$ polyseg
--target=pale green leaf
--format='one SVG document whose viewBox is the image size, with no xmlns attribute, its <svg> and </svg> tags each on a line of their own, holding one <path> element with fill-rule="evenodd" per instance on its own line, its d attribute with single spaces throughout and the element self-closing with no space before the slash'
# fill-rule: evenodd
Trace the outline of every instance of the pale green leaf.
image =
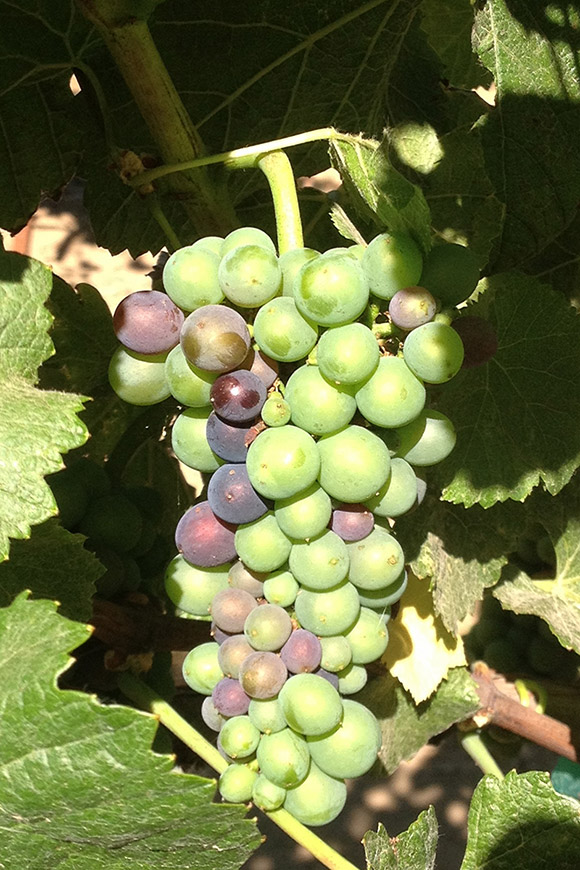
<svg viewBox="0 0 580 870">
<path fill-rule="evenodd" d="M 389 836 L 383 825 L 379 823 L 377 832 L 367 832 L 363 839 L 367 863 L 367 870 L 434 870 L 438 836 L 438 826 L 434 807 L 430 806 L 410 825 L 408 830 L 393 837 Z"/>
</svg>

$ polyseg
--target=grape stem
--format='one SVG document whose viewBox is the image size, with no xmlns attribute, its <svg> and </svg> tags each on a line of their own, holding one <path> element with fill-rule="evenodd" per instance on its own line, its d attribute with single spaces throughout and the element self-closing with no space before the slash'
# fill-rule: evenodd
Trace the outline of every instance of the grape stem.
<svg viewBox="0 0 580 870">
<path fill-rule="evenodd" d="M 278 248 L 279 255 L 304 246 L 302 226 L 295 181 L 290 161 L 284 151 L 276 150 L 259 157 L 257 161 L 258 166 L 264 174 L 270 187 L 274 208 L 277 232 Z"/>
<path fill-rule="evenodd" d="M 492 775 L 501 780 L 504 776 L 497 763 L 486 746 L 479 732 L 473 731 L 474 732 L 463 733 L 460 739 L 462 747 L 483 772 L 485 774 Z"/>
<path fill-rule="evenodd" d="M 118 675 L 118 686 L 125 696 L 142 708 L 146 710 L 220 774 L 228 767 L 228 763 L 213 745 L 206 740 L 203 736 L 175 711 L 171 705 L 136 677 L 127 671 Z M 283 808 L 265 813 L 273 822 L 298 843 L 303 846 L 329 870 L 360 870 L 344 858 L 319 837 L 298 821 Z"/>
</svg>

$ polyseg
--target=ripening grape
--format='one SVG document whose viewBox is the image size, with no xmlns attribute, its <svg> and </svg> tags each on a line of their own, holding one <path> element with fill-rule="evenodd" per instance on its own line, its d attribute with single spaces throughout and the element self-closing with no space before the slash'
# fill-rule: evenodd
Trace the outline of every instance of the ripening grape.
<svg viewBox="0 0 580 870">
<path fill-rule="evenodd" d="M 306 778 L 310 764 L 310 755 L 305 738 L 287 727 L 282 730 L 269 734 L 264 734 L 257 748 L 257 758 L 261 773 L 277 785 L 283 788 L 295 787 Z"/>
<path fill-rule="evenodd" d="M 286 643 L 292 632 L 292 621 L 285 609 L 275 604 L 268 603 L 260 606 L 248 614 L 244 624 L 244 635 L 253 648 L 258 651 L 272 651 L 279 650 Z"/>
<path fill-rule="evenodd" d="M 249 244 L 235 247 L 223 255 L 218 270 L 218 277 L 221 288 L 226 297 L 237 306 L 247 308 L 257 308 L 276 296 L 282 286 L 282 272 L 276 254 L 262 246 Z"/>
<path fill-rule="evenodd" d="M 228 584 L 233 588 L 243 589 L 256 598 L 264 597 L 264 581 L 269 574 L 252 571 L 239 560 L 231 566 L 228 575 Z"/>
<path fill-rule="evenodd" d="M 406 426 L 398 430 L 399 440 L 398 455 L 412 465 L 423 466 L 429 466 L 443 461 L 452 451 L 456 442 L 456 433 L 452 423 L 443 413 L 433 410 L 425 410 L 417 418 Z"/>
<path fill-rule="evenodd" d="M 458 333 L 463 343 L 464 351 L 463 368 L 469 368 L 481 365 L 489 361 L 496 354 L 498 347 L 498 340 L 496 331 L 490 322 L 480 317 L 473 315 L 467 315 L 454 320 L 452 324 L 453 329 Z"/>
<path fill-rule="evenodd" d="M 338 778 L 354 778 L 363 775 L 369 771 L 377 759 L 382 740 L 381 730 L 377 720 L 371 711 L 358 702 L 347 699 L 343 701 L 344 714 L 341 723 L 329 734 L 308 737 L 307 741 L 312 758 L 321 770 L 330 776 Z"/>
<path fill-rule="evenodd" d="M 210 611 L 211 602 L 216 594 L 223 589 L 228 588 L 228 573 L 229 565 L 215 567 L 203 568 L 192 565 L 180 554 L 173 558 L 167 567 L 165 575 L 165 590 L 172 603 L 187 613 L 199 616 L 207 616 Z"/>
<path fill-rule="evenodd" d="M 219 468 L 224 462 L 211 448 L 207 439 L 207 428 L 209 409 L 207 406 L 203 408 L 189 408 L 180 414 L 174 422 L 171 432 L 171 444 L 176 457 L 187 466 L 201 472 L 210 473 Z"/>
<path fill-rule="evenodd" d="M 352 542 L 360 540 L 370 534 L 374 527 L 374 517 L 370 510 L 363 504 L 350 504 L 346 503 L 337 505 L 333 511 L 329 527 L 336 534 L 345 542 Z"/>
<path fill-rule="evenodd" d="M 387 481 L 390 471 L 390 453 L 384 442 L 370 431 L 360 426 L 350 426 L 335 433 L 323 436 L 317 445 L 320 456 L 320 471 L 318 479 L 321 485 L 330 496 L 342 502 L 359 503 L 371 497 Z"/>
<path fill-rule="evenodd" d="M 398 578 L 404 566 L 405 560 L 402 548 L 397 540 L 383 528 L 376 525 L 372 532 L 364 539 L 347 545 L 350 560 L 349 575 L 350 582 L 364 590 L 378 589 L 387 586 Z"/>
<path fill-rule="evenodd" d="M 368 283 L 360 263 L 348 254 L 341 251 L 329 251 L 307 262 L 298 272 L 293 285 L 294 299 L 297 307 L 303 316 L 322 326 L 333 326 L 345 324 L 355 320 L 363 312 L 368 301 L 369 293 Z"/>
<path fill-rule="evenodd" d="M 339 815 L 345 805 L 347 793 L 344 781 L 327 775 L 317 766 L 315 762 L 311 761 L 308 775 L 300 785 L 288 789 L 284 804 L 284 808 L 303 824 L 311 826 L 320 826 L 329 823 Z"/>
<path fill-rule="evenodd" d="M 204 723 L 212 730 L 216 732 L 220 731 L 225 721 L 225 717 L 216 709 L 211 696 L 206 696 L 203 701 L 201 707 L 201 717 Z"/>
<path fill-rule="evenodd" d="M 425 324 L 412 331 L 405 340 L 403 350 L 404 361 L 411 371 L 419 378 L 428 383 L 440 384 L 450 380 L 460 370 L 464 356 L 463 344 L 457 332 L 451 327 L 443 323 L 436 322 Z"/>
<path fill-rule="evenodd" d="M 347 384 L 352 385 L 361 382 L 370 376 L 376 368 L 379 361 L 380 352 L 378 344 L 371 330 L 359 322 L 328 329 L 320 338 L 317 348 L 317 363 L 323 376 L 337 384 Z"/>
<path fill-rule="evenodd" d="M 243 317 L 232 309 L 219 305 L 207 305 L 194 311 L 186 318 L 181 331 L 180 341 L 182 350 L 187 360 L 193 365 L 203 370 L 221 373 L 236 369 L 246 358 L 250 345 L 250 335 Z"/>
<path fill-rule="evenodd" d="M 393 324 L 403 330 L 410 331 L 432 320 L 436 314 L 437 304 L 431 293 L 423 287 L 415 286 L 409 286 L 398 291 L 390 301 L 388 311 Z"/>
<path fill-rule="evenodd" d="M 318 367 L 313 365 L 304 365 L 296 370 L 290 377 L 286 386 L 285 398 L 290 406 L 292 423 L 314 435 L 319 435 L 334 432 L 348 424 L 356 411 L 357 405 L 352 388 L 339 386 L 332 383 L 322 375 Z"/>
<path fill-rule="evenodd" d="M 355 623 L 345 635 L 351 647 L 352 653 L 352 663 L 360 665 L 367 664 L 380 658 L 386 650 L 388 639 L 388 631 L 384 621 L 379 614 L 370 609 L 363 606 Z"/>
<path fill-rule="evenodd" d="M 241 634 L 247 617 L 252 610 L 259 606 L 254 596 L 245 590 L 230 587 L 217 593 L 212 601 L 211 612 L 214 621 L 219 628 L 231 634 Z"/>
<path fill-rule="evenodd" d="M 393 457 L 391 461 L 391 474 L 389 479 L 378 492 L 365 503 L 369 510 L 378 516 L 395 518 L 407 512 L 417 501 L 417 478 L 413 469 L 405 460 L 399 457 Z"/>
<path fill-rule="evenodd" d="M 427 289 L 446 306 L 456 306 L 468 298 L 475 289 L 479 280 L 479 271 L 476 260 L 471 250 L 461 245 L 448 243 L 442 243 L 432 248 L 426 259 L 419 283 Z"/>
<path fill-rule="evenodd" d="M 361 264 L 369 283 L 371 293 L 382 299 L 391 299 L 396 292 L 406 287 L 418 284 L 423 266 L 422 255 L 417 245 L 410 236 L 400 233 L 389 233 L 385 232 L 374 238 L 366 248 L 362 257 Z"/>
<path fill-rule="evenodd" d="M 318 335 L 317 326 L 306 319 L 297 308 L 293 298 L 285 297 L 275 297 L 259 309 L 254 321 L 254 337 L 260 349 L 275 360 L 283 362 L 293 362 L 302 359 L 308 355 L 315 345 Z"/>
<path fill-rule="evenodd" d="M 226 769 L 220 776 L 218 783 L 218 788 L 221 796 L 225 801 L 233 803 L 244 803 L 251 800 L 254 785 L 258 775 L 257 771 L 251 768 L 248 764 L 234 763 L 229 765 Z"/>
<path fill-rule="evenodd" d="M 222 747 L 229 757 L 236 759 L 240 758 L 245 759 L 254 753 L 258 745 L 260 738 L 260 732 L 252 722 L 247 715 L 241 714 L 229 718 L 224 724 L 220 732 L 220 742 Z"/>
<path fill-rule="evenodd" d="M 283 283 L 282 296 L 293 297 L 293 286 L 295 278 L 298 272 L 303 265 L 310 260 L 320 256 L 319 252 L 310 248 L 297 248 L 285 252 L 280 256 L 279 261 L 283 276 Z"/>
<path fill-rule="evenodd" d="M 166 293 L 173 302 L 185 311 L 190 312 L 206 305 L 220 303 L 225 296 L 218 280 L 218 269 L 221 256 L 209 247 L 195 244 L 176 250 L 168 259 L 163 269 L 163 283 Z M 223 244 L 223 240 L 219 239 L 219 248 Z"/>
<path fill-rule="evenodd" d="M 133 352 L 119 346 L 110 360 L 108 371 L 108 377 L 111 387 L 122 400 L 128 403 L 139 406 L 146 406 L 158 403 L 166 399 L 171 395 L 165 372 L 166 353 L 153 356 L 147 356 Z"/>
<path fill-rule="evenodd" d="M 225 464 L 216 470 L 209 482 L 207 490 L 207 498 L 212 511 L 221 519 L 227 522 L 235 524 L 251 522 L 264 515 L 269 507 L 252 487 L 244 464 Z"/>
<path fill-rule="evenodd" d="M 397 357 L 382 357 L 375 372 L 356 391 L 356 400 L 359 410 L 370 423 L 381 427 L 392 428 L 404 425 L 418 416 L 425 404 L 426 392 L 421 380 L 410 370 L 404 359 Z M 411 333 L 408 339 L 415 333 Z"/>
<path fill-rule="evenodd" d="M 209 447 L 214 454 L 225 461 L 232 463 L 241 463 L 245 462 L 249 445 L 252 439 L 252 426 L 244 425 L 238 426 L 227 423 L 219 418 L 216 413 L 212 411 L 207 418 L 205 436 Z"/>
<path fill-rule="evenodd" d="M 309 673 L 317 669 L 320 665 L 322 652 L 321 643 L 318 637 L 311 632 L 301 628 L 293 631 L 280 651 L 280 657 L 291 674 Z"/>
<path fill-rule="evenodd" d="M 205 408 L 210 404 L 210 393 L 212 385 L 218 374 L 199 370 L 187 361 L 179 345 L 171 350 L 165 361 L 165 377 L 172 395 L 179 402 L 190 407 Z"/>
<path fill-rule="evenodd" d="M 279 526 L 286 535 L 297 540 L 312 538 L 321 533 L 327 526 L 331 517 L 332 509 L 331 499 L 318 483 L 313 483 L 310 487 L 288 498 L 276 499 L 274 507 L 274 513 Z"/>
<path fill-rule="evenodd" d="M 315 481 L 320 469 L 320 456 L 317 445 L 308 433 L 294 426 L 288 425 L 278 428 L 268 429 L 260 433 L 250 446 L 247 456 L 247 467 L 250 480 L 255 489 L 264 497 L 274 499 L 288 498 L 307 488 Z"/>
<path fill-rule="evenodd" d="M 311 589 L 321 590 L 333 588 L 346 577 L 349 566 L 349 560 L 347 546 L 341 538 L 330 530 L 326 530 L 317 536 L 302 542 L 295 542 L 292 546 L 289 557 L 289 569 L 301 585 L 306 586 Z"/>
<path fill-rule="evenodd" d="M 184 679 L 188 686 L 200 694 L 210 696 L 214 688 L 224 676 L 219 665 L 217 655 L 219 647 L 217 643 L 211 641 L 195 647 L 188 653 L 183 662 L 182 670 Z"/>
<path fill-rule="evenodd" d="M 267 389 L 273 385 L 278 376 L 278 365 L 276 361 L 270 358 L 262 351 L 250 348 L 248 354 L 242 363 L 240 364 L 239 369 L 247 370 L 258 377 Z"/>
<path fill-rule="evenodd" d="M 225 238 L 222 244 L 221 251 L 222 257 L 239 247 L 247 245 L 256 245 L 261 246 L 275 254 L 275 246 L 271 238 L 264 231 L 259 228 L 253 227 L 239 227 L 229 233 Z"/>
<path fill-rule="evenodd" d="M 240 665 L 239 681 L 245 692 L 253 699 L 266 700 L 275 698 L 279 693 L 288 676 L 287 670 L 279 655 L 271 651 L 256 651 L 247 657 Z"/>
<path fill-rule="evenodd" d="M 171 300 L 166 294 L 155 290 L 146 290 L 133 293 L 125 297 L 117 306 L 113 315 L 113 328 L 118 339 L 125 348 L 138 354 L 155 355 L 168 352 L 179 343 L 179 336 L 184 320 L 183 312 Z"/>
<path fill-rule="evenodd" d="M 356 619 L 360 610 L 359 596 L 355 586 L 351 582 L 344 581 L 333 589 L 320 592 L 303 589 L 298 593 L 295 604 L 295 612 L 300 625 L 318 636 L 327 636 L 334 635 L 347 631 Z"/>
<path fill-rule="evenodd" d="M 242 369 L 220 375 L 212 385 L 210 393 L 211 404 L 220 418 L 231 424 L 246 424 L 258 416 L 266 399 L 266 388 L 258 376 L 249 371 Z"/>
<path fill-rule="evenodd" d="M 235 527 L 221 520 L 213 513 L 208 502 L 204 501 L 189 508 L 180 519 L 176 528 L 175 537 L 176 547 L 191 564 L 201 567 L 211 567 L 232 562 L 236 557 L 236 550 L 234 542 Z"/>
<path fill-rule="evenodd" d="M 269 511 L 261 517 L 253 522 L 240 525 L 235 533 L 235 545 L 238 556 L 250 569 L 260 572 L 267 572 L 276 570 L 286 563 L 292 546 L 291 542 L 278 526 L 273 511 Z"/>
<path fill-rule="evenodd" d="M 250 699 L 244 690 L 238 679 L 234 679 L 227 677 L 223 677 L 214 687 L 212 693 L 212 701 L 217 711 L 225 717 L 240 716 L 245 715 L 248 710 Z"/>
<path fill-rule="evenodd" d="M 218 654 L 218 661 L 222 670 L 226 677 L 238 679 L 241 663 L 255 650 L 250 645 L 244 634 L 239 634 L 228 636 L 219 647 Z"/>
</svg>

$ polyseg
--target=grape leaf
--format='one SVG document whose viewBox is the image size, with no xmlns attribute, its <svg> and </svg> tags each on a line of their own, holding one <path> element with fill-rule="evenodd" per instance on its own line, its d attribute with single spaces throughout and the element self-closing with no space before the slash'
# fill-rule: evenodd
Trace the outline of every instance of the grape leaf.
<svg viewBox="0 0 580 870">
<path fill-rule="evenodd" d="M 83 547 L 84 536 L 70 533 L 54 520 L 33 527 L 29 541 L 13 541 L 9 559 L 0 564 L 0 607 L 6 606 L 18 594 L 27 588 L 35 598 L 48 598 L 58 600 L 61 614 L 72 619 L 88 621 L 92 613 L 91 598 L 95 591 L 95 581 L 104 573 L 104 569 L 95 556 Z"/>
<path fill-rule="evenodd" d="M 422 0 L 422 21 L 421 26 L 427 35 L 430 46 L 442 61 L 444 77 L 456 88 L 470 88 L 489 83 L 491 78 L 478 62 L 471 45 L 471 36 L 474 23 L 474 8 L 470 0 L 431 0 Z"/>
<path fill-rule="evenodd" d="M 24 538 L 29 536 L 31 526 L 40 523 L 57 512 L 51 491 L 43 479 L 45 475 L 59 469 L 62 465 L 61 454 L 85 442 L 88 432 L 77 416 L 83 408 L 81 396 L 37 389 L 35 385 L 39 365 L 52 353 L 52 345 L 47 333 L 52 318 L 43 306 L 52 286 L 52 272 L 46 267 L 30 258 L 0 250 L 0 405 L 2 409 L 0 422 L 0 560 L 8 555 L 10 537 Z"/>
<path fill-rule="evenodd" d="M 467 510 L 462 506 L 443 502 L 429 489 L 424 501 L 415 511 L 397 519 L 395 528 L 412 571 L 421 579 L 429 578 L 436 612 L 448 630 L 455 633 L 459 622 L 474 610 L 476 602 L 482 598 L 484 589 L 497 583 L 508 558 L 507 554 L 515 549 L 518 530 L 521 526 L 524 507 L 510 502 L 485 510 L 476 504 Z"/>
<path fill-rule="evenodd" d="M 466 664 L 462 640 L 449 632 L 435 613 L 433 599 L 427 582 L 408 572 L 408 585 L 400 601 L 397 616 L 388 623 L 389 643 L 382 660 L 393 676 L 397 678 L 418 704 L 428 699 L 447 676 L 449 669 Z"/>
<path fill-rule="evenodd" d="M 443 499 L 469 507 L 478 502 L 486 509 L 499 501 L 525 499 L 542 480 L 550 493 L 555 494 L 567 483 L 580 461 L 580 319 L 564 298 L 535 279 L 516 273 L 504 273 L 485 280 L 487 290 L 480 302 L 469 309 L 469 313 L 485 315 L 486 309 L 498 335 L 499 348 L 495 356 L 485 365 L 459 373 L 441 392 L 438 408 L 449 416 L 457 430 L 457 446 L 435 476 L 443 483 Z"/>
<path fill-rule="evenodd" d="M 347 141 L 334 139 L 330 144 L 331 161 L 340 174 L 347 192 L 363 214 L 370 212 L 379 230 L 399 231 L 411 234 L 424 251 L 428 251 L 431 245 L 430 230 L 430 214 L 421 189 L 409 181 L 396 170 L 388 157 L 386 139 L 382 143 L 353 136 Z"/>
<path fill-rule="evenodd" d="M 447 679 L 442 682 L 436 692 L 427 700 L 417 705 L 396 679 L 389 674 L 371 679 L 366 686 L 357 696 L 357 700 L 369 707 L 379 719 L 383 737 L 382 747 L 379 752 L 379 760 L 389 774 L 394 771 L 402 761 L 410 758 L 434 736 L 445 731 L 452 725 L 469 717 L 479 710 L 481 705 L 474 683 L 466 668 L 460 667 L 450 669 Z"/>
<path fill-rule="evenodd" d="M 580 195 L 580 156 L 575 144 L 580 136 L 580 82 L 577 60 L 577 29 L 580 24 L 580 14 L 572 4 L 568 11 L 543 4 L 531 4 L 525 0 L 488 0 L 476 16 L 475 47 L 482 61 L 492 71 L 497 87 L 497 105 L 481 128 L 487 173 L 505 210 L 494 258 L 496 270 L 523 264 L 559 235 L 575 216 Z"/>
<path fill-rule="evenodd" d="M 367 863 L 367 870 L 434 870 L 438 836 L 438 825 L 434 808 L 431 806 L 419 815 L 416 821 L 409 826 L 408 830 L 390 839 L 383 825 L 379 823 L 377 832 L 368 831 L 363 838 Z"/>
<path fill-rule="evenodd" d="M 548 865 L 563 870 L 576 870 L 580 861 L 580 815 L 574 802 L 554 792 L 547 773 L 535 771 L 521 774 L 511 770 L 503 781 L 488 775 L 483 778 L 474 792 L 468 818 L 468 837 L 466 851 L 460 870 L 479 870 L 484 867 L 488 870 L 544 870 Z"/>
<path fill-rule="evenodd" d="M 142 870 L 214 870 L 235 870 L 259 844 L 261 838 L 253 822 L 244 820 L 245 807 L 211 803 L 215 790 L 215 781 L 173 772 L 173 759 L 149 751 L 157 724 L 154 718 L 126 707 L 99 704 L 94 697 L 75 691 L 57 689 L 56 679 L 70 661 L 65 652 L 85 641 L 88 635 L 87 628 L 58 616 L 52 602 L 27 600 L 21 595 L 10 607 L 0 611 L 0 676 L 3 686 L 0 801 L 0 829 L 2 833 L 2 861 L 6 867 L 46 870 L 48 865 L 63 870 L 126 870 L 133 867 Z"/>
</svg>

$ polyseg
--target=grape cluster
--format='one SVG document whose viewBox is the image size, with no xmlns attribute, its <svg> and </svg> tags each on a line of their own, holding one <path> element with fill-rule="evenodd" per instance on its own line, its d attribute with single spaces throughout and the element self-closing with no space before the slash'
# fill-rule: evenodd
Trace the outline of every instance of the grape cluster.
<svg viewBox="0 0 580 870">
<path fill-rule="evenodd" d="M 283 805 L 305 824 L 323 825 L 337 816 L 346 799 L 345 779 L 366 773 L 376 759 L 382 736 L 374 715 L 350 696 L 366 685 L 366 665 L 384 655 L 391 607 L 401 596 L 407 584 L 402 547 L 393 533 L 393 521 L 421 501 L 425 485 L 419 469 L 444 460 L 456 444 L 454 426 L 443 413 L 426 408 L 427 387 L 449 381 L 461 368 L 465 351 L 459 334 L 437 313 L 469 297 L 479 276 L 470 252 L 458 245 L 441 245 L 425 260 L 411 236 L 383 232 L 368 245 L 318 252 L 304 247 L 278 257 L 272 240 L 260 230 L 246 226 L 221 239 L 207 237 L 170 255 L 163 272 L 164 291 L 133 295 L 119 305 L 114 321 L 121 344 L 111 361 L 110 382 L 121 397 L 136 404 L 151 404 L 172 395 L 184 408 L 172 428 L 172 448 L 182 463 L 211 475 L 204 497 L 185 512 L 176 529 L 177 556 L 170 562 L 165 580 L 168 597 L 183 612 L 195 618 L 212 618 L 212 640 L 191 650 L 183 664 L 186 683 L 205 697 L 201 712 L 207 725 L 219 733 L 218 746 L 230 763 L 218 785 L 225 800 L 252 801 L 269 811 Z M 398 341 L 387 351 L 367 322 L 372 298 Z"/>
</svg>

